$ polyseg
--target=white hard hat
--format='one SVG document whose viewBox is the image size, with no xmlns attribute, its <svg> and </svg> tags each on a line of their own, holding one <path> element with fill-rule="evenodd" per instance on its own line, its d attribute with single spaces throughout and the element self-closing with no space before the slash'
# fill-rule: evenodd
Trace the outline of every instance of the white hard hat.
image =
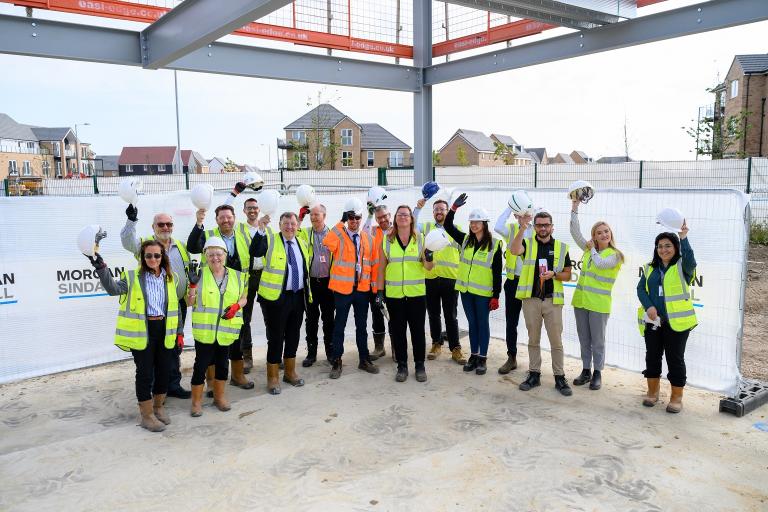
<svg viewBox="0 0 768 512">
<path fill-rule="evenodd" d="M 364 206 L 362 202 L 357 198 L 352 198 L 348 199 L 344 204 L 343 209 L 344 212 L 353 212 L 357 215 L 362 215 L 363 209 L 364 211 Z"/>
<path fill-rule="evenodd" d="M 203 248 L 203 252 L 212 247 L 216 248 L 220 248 L 227 252 L 227 248 L 225 243 L 222 238 L 216 236 L 212 236 L 214 237 L 207 238 Z"/>
<path fill-rule="evenodd" d="M 586 204 L 594 195 L 594 189 L 590 183 L 584 180 L 577 180 L 570 184 L 568 191 L 569 198 L 573 200 L 578 200 Z"/>
<path fill-rule="evenodd" d="M 451 200 L 453 196 L 456 191 L 456 187 L 441 187 L 440 189 L 434 197 L 435 200 L 442 200 L 448 202 L 450 207 Z"/>
<path fill-rule="evenodd" d="M 280 197 L 280 193 L 276 190 L 270 189 L 268 190 L 262 190 L 258 197 L 258 202 L 262 215 L 271 215 L 278 209 Z"/>
<path fill-rule="evenodd" d="M 446 232 L 442 229 L 434 229 L 427 234 L 425 238 L 425 246 L 427 250 L 434 251 L 439 251 L 450 245 L 450 241 Z"/>
<path fill-rule="evenodd" d="M 534 206 L 532 201 L 525 190 L 518 190 L 513 192 L 508 201 L 508 204 L 514 213 L 518 215 L 533 211 Z"/>
<path fill-rule="evenodd" d="M 298 202 L 301 207 L 308 206 L 315 202 L 315 192 L 312 186 L 304 184 L 299 186 L 296 191 L 296 197 Z"/>
<path fill-rule="evenodd" d="M 80 251 L 87 256 L 94 256 L 96 243 L 95 238 L 97 233 L 101 230 L 101 225 L 93 224 L 84 227 L 80 232 L 77 239 L 77 244 Z"/>
<path fill-rule="evenodd" d="M 656 221 L 661 226 L 674 232 L 679 232 L 685 221 L 683 214 L 677 208 L 665 208 L 657 214 Z"/>
<path fill-rule="evenodd" d="M 251 171 L 246 173 L 245 174 L 243 180 L 247 187 L 252 189 L 256 191 L 261 190 L 264 184 L 264 181 L 260 175 L 255 172 Z"/>
<path fill-rule="evenodd" d="M 214 190 L 212 185 L 205 183 L 201 183 L 196 185 L 191 189 L 190 194 L 191 200 L 194 206 L 199 209 L 209 209 L 212 203 Z"/>
<path fill-rule="evenodd" d="M 470 212 L 469 217 L 469 221 L 489 221 L 490 217 L 488 211 L 483 208 L 475 208 Z"/>
<path fill-rule="evenodd" d="M 375 186 L 370 188 L 367 195 L 367 202 L 375 206 L 380 206 L 387 197 L 386 191 L 383 187 Z"/>
<path fill-rule="evenodd" d="M 118 194 L 123 200 L 136 206 L 139 192 L 143 189 L 143 182 L 139 179 L 135 177 L 128 177 L 121 180 L 118 187 Z"/>
</svg>

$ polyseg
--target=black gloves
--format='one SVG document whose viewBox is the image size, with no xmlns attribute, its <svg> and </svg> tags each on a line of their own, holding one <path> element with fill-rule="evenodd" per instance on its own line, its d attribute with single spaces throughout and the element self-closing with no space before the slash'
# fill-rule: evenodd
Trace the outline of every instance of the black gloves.
<svg viewBox="0 0 768 512">
<path fill-rule="evenodd" d="M 461 193 L 454 202 L 451 208 L 454 212 L 459 208 L 464 205 L 466 204 L 468 197 L 466 193 Z"/>
<path fill-rule="evenodd" d="M 376 207 L 373 203 L 368 203 L 367 206 L 367 210 L 369 214 L 369 215 L 373 215 Z"/>
<path fill-rule="evenodd" d="M 344 211 L 341 218 L 341 222 L 343 223 L 348 221 L 348 212 Z"/>
<path fill-rule="evenodd" d="M 102 269 L 107 267 L 107 265 L 103 259 L 102 258 L 100 254 L 96 253 L 95 252 L 94 256 L 86 256 L 89 260 L 94 268 L 98 270 Z"/>
<path fill-rule="evenodd" d="M 128 219 L 129 220 L 135 222 L 137 221 L 137 216 L 138 212 L 137 208 L 133 205 L 129 204 L 125 212 Z"/>
<path fill-rule="evenodd" d="M 432 262 L 433 261 L 434 253 L 433 251 L 426 249 L 425 249 L 424 253 L 425 261 L 430 262 Z"/>
<path fill-rule="evenodd" d="M 379 308 L 383 308 L 385 301 L 385 295 L 383 290 L 378 290 L 376 294 L 375 303 Z"/>
<path fill-rule="evenodd" d="M 187 276 L 189 280 L 190 286 L 195 287 L 201 278 L 201 270 L 197 260 L 191 260 L 188 266 L 187 271 Z"/>
</svg>

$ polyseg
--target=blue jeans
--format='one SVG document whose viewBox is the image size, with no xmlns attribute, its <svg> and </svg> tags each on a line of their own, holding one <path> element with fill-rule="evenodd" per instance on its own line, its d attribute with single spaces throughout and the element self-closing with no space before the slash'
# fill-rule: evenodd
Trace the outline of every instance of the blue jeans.
<svg viewBox="0 0 768 512">
<path fill-rule="evenodd" d="M 362 292 L 355 290 L 350 294 L 346 295 L 334 291 L 335 317 L 333 336 L 333 360 L 340 359 L 344 352 L 344 333 L 349 313 L 350 308 L 354 307 L 354 316 L 356 331 L 356 342 L 359 354 L 360 362 L 368 359 L 369 355 L 367 343 L 367 322 L 369 302 L 369 292 Z"/>
<path fill-rule="evenodd" d="M 463 308 L 468 321 L 471 354 L 479 355 L 483 357 L 487 356 L 490 335 L 489 318 L 490 311 L 489 306 L 490 297 L 485 297 L 467 292 L 461 292 L 461 299 Z"/>
</svg>

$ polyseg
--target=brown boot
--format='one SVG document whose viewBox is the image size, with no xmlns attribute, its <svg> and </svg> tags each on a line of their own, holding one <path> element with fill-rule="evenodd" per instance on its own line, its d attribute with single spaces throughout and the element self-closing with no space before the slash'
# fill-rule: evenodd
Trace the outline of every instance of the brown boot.
<svg viewBox="0 0 768 512">
<path fill-rule="evenodd" d="M 156 394 L 153 398 L 153 412 L 156 418 L 164 424 L 167 425 L 171 423 L 171 421 L 164 407 L 164 402 L 167 394 Z"/>
<path fill-rule="evenodd" d="M 643 400 L 643 405 L 647 407 L 651 407 L 655 406 L 659 399 L 660 378 L 648 378 L 647 381 L 648 386 L 648 390 L 646 395 Z"/>
<path fill-rule="evenodd" d="M 213 385 L 215 378 L 215 365 L 211 365 L 207 367 L 205 379 L 206 379 L 206 385 L 207 391 L 206 396 L 209 398 L 213 398 L 214 394 L 214 385 Z"/>
<path fill-rule="evenodd" d="M 214 405 L 221 411 L 229 411 L 231 407 L 225 395 L 225 390 L 226 380 L 214 380 Z"/>
<path fill-rule="evenodd" d="M 268 392 L 273 395 L 277 395 L 281 393 L 279 381 L 279 364 L 273 364 L 267 363 L 267 384 Z"/>
<path fill-rule="evenodd" d="M 441 353 L 442 345 L 437 343 L 433 343 L 431 349 L 427 355 L 427 359 L 430 360 L 435 360 Z"/>
<path fill-rule="evenodd" d="M 247 347 L 249 348 L 243 349 L 243 358 L 244 368 L 243 370 L 244 374 L 249 374 L 253 367 L 252 347 Z"/>
<path fill-rule="evenodd" d="M 204 385 L 200 384 L 201 385 L 191 385 L 191 406 L 190 415 L 193 417 L 198 417 L 202 416 L 202 401 L 203 397 Z"/>
<path fill-rule="evenodd" d="M 305 384 L 304 380 L 299 377 L 295 370 L 296 358 L 285 358 L 284 361 L 285 368 L 284 372 L 283 381 L 292 385 L 292 386 L 299 387 Z"/>
<path fill-rule="evenodd" d="M 231 360 L 231 374 L 230 385 L 236 386 L 242 389 L 250 389 L 254 388 L 254 383 L 246 378 L 244 374 L 244 360 Z"/>
<path fill-rule="evenodd" d="M 138 403 L 141 419 L 140 426 L 152 432 L 160 432 L 164 431 L 166 427 L 162 422 L 158 420 L 153 411 L 153 400 L 147 400 Z"/>
<path fill-rule="evenodd" d="M 462 365 L 466 363 L 467 362 L 466 358 L 463 354 L 461 348 L 462 347 L 455 347 L 451 352 L 451 356 L 452 360 L 458 364 Z"/>
<path fill-rule="evenodd" d="M 386 355 L 384 344 L 385 333 L 373 333 L 375 349 L 369 355 L 370 359 L 373 361 L 377 359 Z"/>
<path fill-rule="evenodd" d="M 670 400 L 665 410 L 669 413 L 677 413 L 681 412 L 682 408 L 683 387 L 671 386 L 671 391 Z"/>
</svg>

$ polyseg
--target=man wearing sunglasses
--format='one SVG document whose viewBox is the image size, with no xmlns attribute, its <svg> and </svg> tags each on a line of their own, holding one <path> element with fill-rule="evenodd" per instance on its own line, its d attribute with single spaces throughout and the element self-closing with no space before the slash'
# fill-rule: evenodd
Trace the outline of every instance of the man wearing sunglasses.
<svg viewBox="0 0 768 512">
<path fill-rule="evenodd" d="M 121 241 L 124 248 L 138 258 L 141 245 L 144 241 L 153 239 L 161 243 L 168 254 L 176 285 L 180 318 L 177 329 L 177 343 L 173 351 L 173 361 L 169 373 L 168 396 L 184 399 L 189 399 L 192 393 L 181 386 L 180 356 L 184 343 L 184 327 L 187 309 L 187 305 L 185 300 L 187 285 L 187 275 L 186 268 L 190 261 L 189 254 L 185 245 L 173 237 L 173 219 L 169 214 L 159 213 L 155 215 L 152 223 L 153 235 L 148 237 L 139 238 L 136 232 L 136 225 L 138 221 L 138 209 L 130 203 L 126 209 L 127 221 L 121 232 Z"/>
<path fill-rule="evenodd" d="M 525 255 L 515 296 L 522 301 L 522 308 L 529 337 L 528 349 L 529 355 L 529 374 L 525 381 L 520 384 L 519 388 L 524 391 L 540 385 L 541 367 L 541 355 L 540 344 L 542 323 L 546 329 L 550 345 L 552 365 L 556 388 L 563 396 L 572 396 L 572 391 L 564 375 L 564 355 L 562 341 L 563 320 L 562 313 L 564 298 L 563 283 L 571 280 L 571 264 L 567 245 L 551 237 L 554 228 L 551 214 L 545 211 L 539 211 L 533 218 L 534 235 L 527 239 L 523 240 L 531 219 L 530 213 L 521 217 L 519 223 L 519 231 L 512 240 L 510 253 L 514 255 Z"/>
</svg>

